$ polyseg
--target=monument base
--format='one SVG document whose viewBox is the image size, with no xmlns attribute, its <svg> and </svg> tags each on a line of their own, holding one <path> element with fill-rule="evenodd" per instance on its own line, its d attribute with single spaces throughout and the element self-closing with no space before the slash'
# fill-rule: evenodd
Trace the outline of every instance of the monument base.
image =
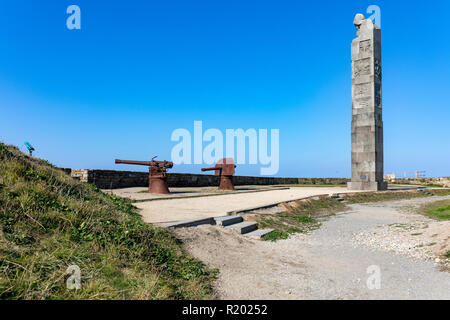
<svg viewBox="0 0 450 320">
<path fill-rule="evenodd" d="M 387 190 L 387 182 L 383 181 L 380 182 L 374 181 L 370 182 L 348 182 L 347 187 L 350 190 L 361 190 L 374 191 L 378 191 Z"/>
</svg>

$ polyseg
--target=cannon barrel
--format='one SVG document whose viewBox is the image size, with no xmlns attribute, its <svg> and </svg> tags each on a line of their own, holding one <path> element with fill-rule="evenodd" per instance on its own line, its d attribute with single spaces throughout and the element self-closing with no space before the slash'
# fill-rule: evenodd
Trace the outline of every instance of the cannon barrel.
<svg viewBox="0 0 450 320">
<path fill-rule="evenodd" d="M 201 171 L 208 171 L 219 170 L 223 170 L 224 165 L 222 164 L 218 165 L 215 166 L 217 167 L 205 168 L 201 168 Z M 236 168 L 236 165 L 234 165 L 234 168 Z"/>
<path fill-rule="evenodd" d="M 115 163 L 118 164 L 130 164 L 139 165 L 152 166 L 151 161 L 143 161 L 125 160 L 115 159 Z"/>
<path fill-rule="evenodd" d="M 172 168 L 173 166 L 173 162 L 169 161 L 154 161 L 156 160 L 148 161 L 141 161 L 129 160 L 125 160 L 115 159 L 115 163 L 118 164 L 126 164 L 139 165 L 152 166 L 159 167 Z"/>
</svg>

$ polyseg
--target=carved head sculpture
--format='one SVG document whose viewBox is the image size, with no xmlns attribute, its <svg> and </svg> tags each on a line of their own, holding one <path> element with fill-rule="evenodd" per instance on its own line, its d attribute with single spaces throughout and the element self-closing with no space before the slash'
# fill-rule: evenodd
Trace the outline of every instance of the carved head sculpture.
<svg viewBox="0 0 450 320">
<path fill-rule="evenodd" d="M 354 21 L 353 23 L 358 31 L 359 31 L 360 27 L 362 23 L 365 18 L 363 14 L 362 14 L 359 13 L 355 15 Z"/>
<path fill-rule="evenodd" d="M 374 27 L 374 25 L 371 19 L 365 19 L 364 15 L 359 13 L 355 15 L 355 16 L 353 24 L 354 24 L 357 30 L 357 36 L 360 37 L 364 32 L 373 31 Z"/>
</svg>

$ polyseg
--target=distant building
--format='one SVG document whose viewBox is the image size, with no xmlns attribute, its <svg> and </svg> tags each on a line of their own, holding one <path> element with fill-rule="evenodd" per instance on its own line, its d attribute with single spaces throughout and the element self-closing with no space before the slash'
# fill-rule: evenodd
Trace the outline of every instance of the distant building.
<svg viewBox="0 0 450 320">
<path fill-rule="evenodd" d="M 395 173 L 391 173 L 393 174 L 384 174 L 384 181 L 393 182 L 395 181 L 396 177 Z"/>
</svg>

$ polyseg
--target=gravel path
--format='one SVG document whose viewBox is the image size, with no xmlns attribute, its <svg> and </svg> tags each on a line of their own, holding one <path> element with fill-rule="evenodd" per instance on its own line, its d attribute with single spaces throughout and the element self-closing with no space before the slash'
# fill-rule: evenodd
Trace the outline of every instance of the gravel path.
<svg viewBox="0 0 450 320">
<path fill-rule="evenodd" d="M 283 241 L 269 242 L 251 240 L 232 231 L 213 226 L 202 226 L 194 228 L 178 229 L 178 234 L 184 241 L 189 252 L 211 266 L 219 269 L 220 273 L 216 285 L 220 298 L 225 299 L 450 299 L 450 273 L 442 270 L 442 261 L 436 262 L 437 256 L 422 247 L 416 247 L 417 228 L 434 225 L 433 230 L 439 230 L 439 235 L 430 234 L 437 246 L 448 246 L 450 231 L 447 224 L 430 220 L 425 217 L 400 209 L 406 206 L 417 206 L 424 202 L 442 199 L 435 197 L 368 205 L 351 205 L 351 211 L 331 218 L 324 222 L 321 228 L 307 235 L 299 234 Z M 367 283 L 370 276 L 366 270 L 371 266 L 379 267 L 381 278 L 380 289 L 369 289 Z"/>
</svg>

